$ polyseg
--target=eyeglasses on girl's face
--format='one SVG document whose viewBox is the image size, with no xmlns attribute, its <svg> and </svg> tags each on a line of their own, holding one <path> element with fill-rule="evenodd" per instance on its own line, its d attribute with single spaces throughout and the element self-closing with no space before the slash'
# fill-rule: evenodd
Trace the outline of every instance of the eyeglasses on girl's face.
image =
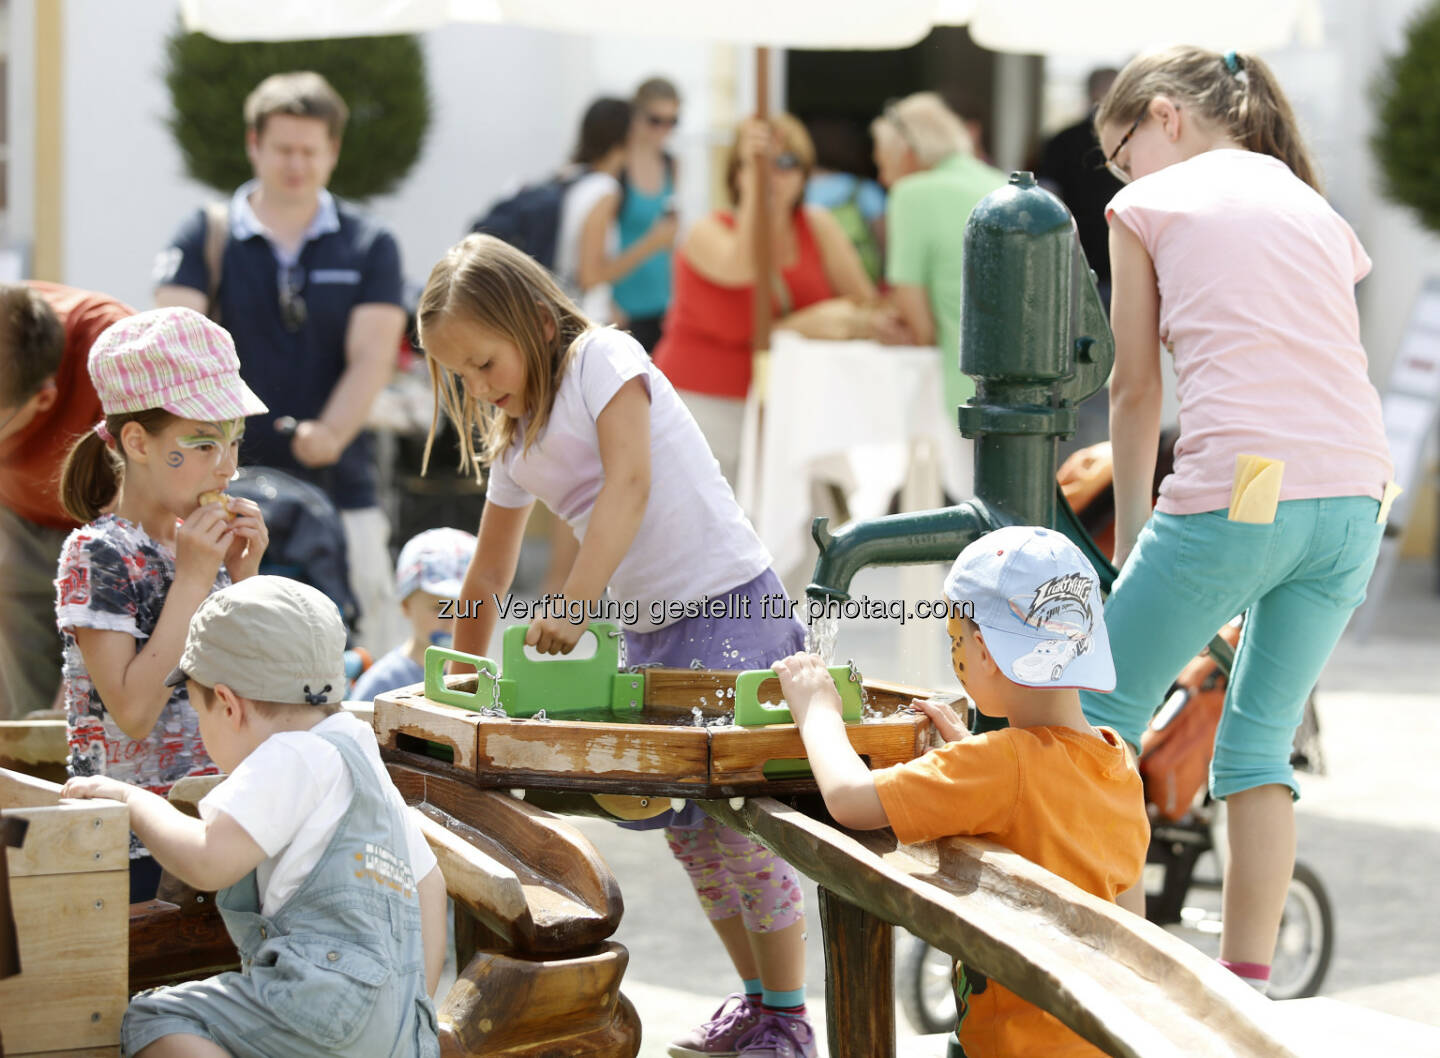
<svg viewBox="0 0 1440 1058">
<path fill-rule="evenodd" d="M 787 172 L 803 168 L 803 162 L 796 153 L 789 151 L 783 151 L 775 156 L 771 161 L 775 170 Z"/>
<path fill-rule="evenodd" d="M 1107 157 L 1105 163 L 1106 167 L 1115 178 L 1123 183 L 1130 183 L 1131 177 L 1128 167 L 1122 167 L 1115 162 L 1119 152 L 1123 149 L 1133 136 L 1145 117 L 1147 112 L 1143 111 L 1132 124 L 1111 153 Z"/>
<path fill-rule="evenodd" d="M 653 112 L 646 111 L 643 116 L 645 120 L 652 128 L 661 129 L 670 129 L 675 127 L 678 122 L 678 115 L 669 115 L 657 114 Z"/>
</svg>

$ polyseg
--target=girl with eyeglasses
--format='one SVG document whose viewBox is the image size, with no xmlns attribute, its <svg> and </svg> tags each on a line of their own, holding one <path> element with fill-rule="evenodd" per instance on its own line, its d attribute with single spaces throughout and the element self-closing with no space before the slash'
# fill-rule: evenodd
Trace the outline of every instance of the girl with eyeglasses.
<svg viewBox="0 0 1440 1058">
<path fill-rule="evenodd" d="M 675 259 L 673 300 L 655 359 L 699 423 L 728 481 L 736 481 L 744 401 L 751 382 L 755 228 L 758 222 L 758 166 L 768 164 L 771 171 L 771 214 L 769 221 L 776 278 L 771 292 L 776 325 L 816 339 L 871 338 L 881 336 L 894 317 L 874 306 L 876 292 L 849 237 L 827 209 L 802 203 L 815 154 L 803 125 L 790 114 L 778 114 L 766 122 L 750 118 L 740 124 L 728 158 L 726 183 L 731 205 L 695 222 Z"/>
<path fill-rule="evenodd" d="M 1392 471 L 1378 394 L 1368 378 L 1354 289 L 1371 264 L 1353 231 L 1323 198 L 1289 103 L 1266 65 L 1255 56 L 1178 47 L 1138 57 L 1123 70 L 1096 112 L 1095 124 L 1107 161 L 1127 184 L 1107 206 L 1113 285 L 1111 315 L 1117 354 L 1109 395 L 1116 515 L 1115 563 L 1122 568 L 1105 610 L 1119 682 L 1111 695 L 1083 695 L 1089 721 L 1115 728 L 1134 746 L 1179 669 L 1234 615 L 1248 613 L 1213 751 L 1209 792 L 1227 803 L 1229 853 L 1224 880 L 1221 961 L 1260 990 L 1265 989 L 1294 860 L 1296 784 L 1289 755 L 1303 705 L 1367 584 L 1382 536 Z M 1150 493 L 1160 427 L 1162 346 L 1172 358 L 1180 404 L 1175 463 L 1151 512 Z"/>
</svg>

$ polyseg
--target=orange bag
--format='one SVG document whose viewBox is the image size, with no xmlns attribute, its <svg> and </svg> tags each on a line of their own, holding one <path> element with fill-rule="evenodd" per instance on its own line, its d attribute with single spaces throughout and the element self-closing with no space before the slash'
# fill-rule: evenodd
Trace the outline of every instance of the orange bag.
<svg viewBox="0 0 1440 1058">
<path fill-rule="evenodd" d="M 1198 793 L 1206 787 L 1216 731 L 1222 714 L 1228 680 L 1207 650 L 1186 665 L 1175 682 L 1188 693 L 1188 701 L 1175 717 L 1167 717 L 1163 708 L 1143 736 L 1138 764 L 1147 800 L 1163 820 L 1178 821 L 1188 812 Z M 1233 648 L 1237 643 L 1240 629 L 1237 625 L 1227 624 L 1219 633 Z"/>
</svg>

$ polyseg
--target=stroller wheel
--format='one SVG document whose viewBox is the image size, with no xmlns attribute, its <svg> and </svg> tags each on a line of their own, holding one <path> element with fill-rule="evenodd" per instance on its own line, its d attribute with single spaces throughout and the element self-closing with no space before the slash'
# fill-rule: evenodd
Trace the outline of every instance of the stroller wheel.
<svg viewBox="0 0 1440 1058">
<path fill-rule="evenodd" d="M 908 1021 L 917 1033 L 930 1034 L 954 1031 L 956 1023 L 956 1011 L 953 987 L 953 961 L 948 954 L 907 933 L 897 932 L 899 950 L 896 961 L 896 993 Z"/>
</svg>

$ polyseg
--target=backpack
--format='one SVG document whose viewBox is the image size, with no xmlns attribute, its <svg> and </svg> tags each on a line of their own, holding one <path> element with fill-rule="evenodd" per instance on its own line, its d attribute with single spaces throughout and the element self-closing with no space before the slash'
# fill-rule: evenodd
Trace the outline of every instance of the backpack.
<svg viewBox="0 0 1440 1058">
<path fill-rule="evenodd" d="M 497 237 L 529 255 L 548 270 L 554 270 L 562 208 L 566 192 L 585 170 L 562 172 L 546 180 L 524 186 L 517 192 L 492 204 L 486 213 L 472 223 L 471 232 L 488 234 Z"/>
</svg>

